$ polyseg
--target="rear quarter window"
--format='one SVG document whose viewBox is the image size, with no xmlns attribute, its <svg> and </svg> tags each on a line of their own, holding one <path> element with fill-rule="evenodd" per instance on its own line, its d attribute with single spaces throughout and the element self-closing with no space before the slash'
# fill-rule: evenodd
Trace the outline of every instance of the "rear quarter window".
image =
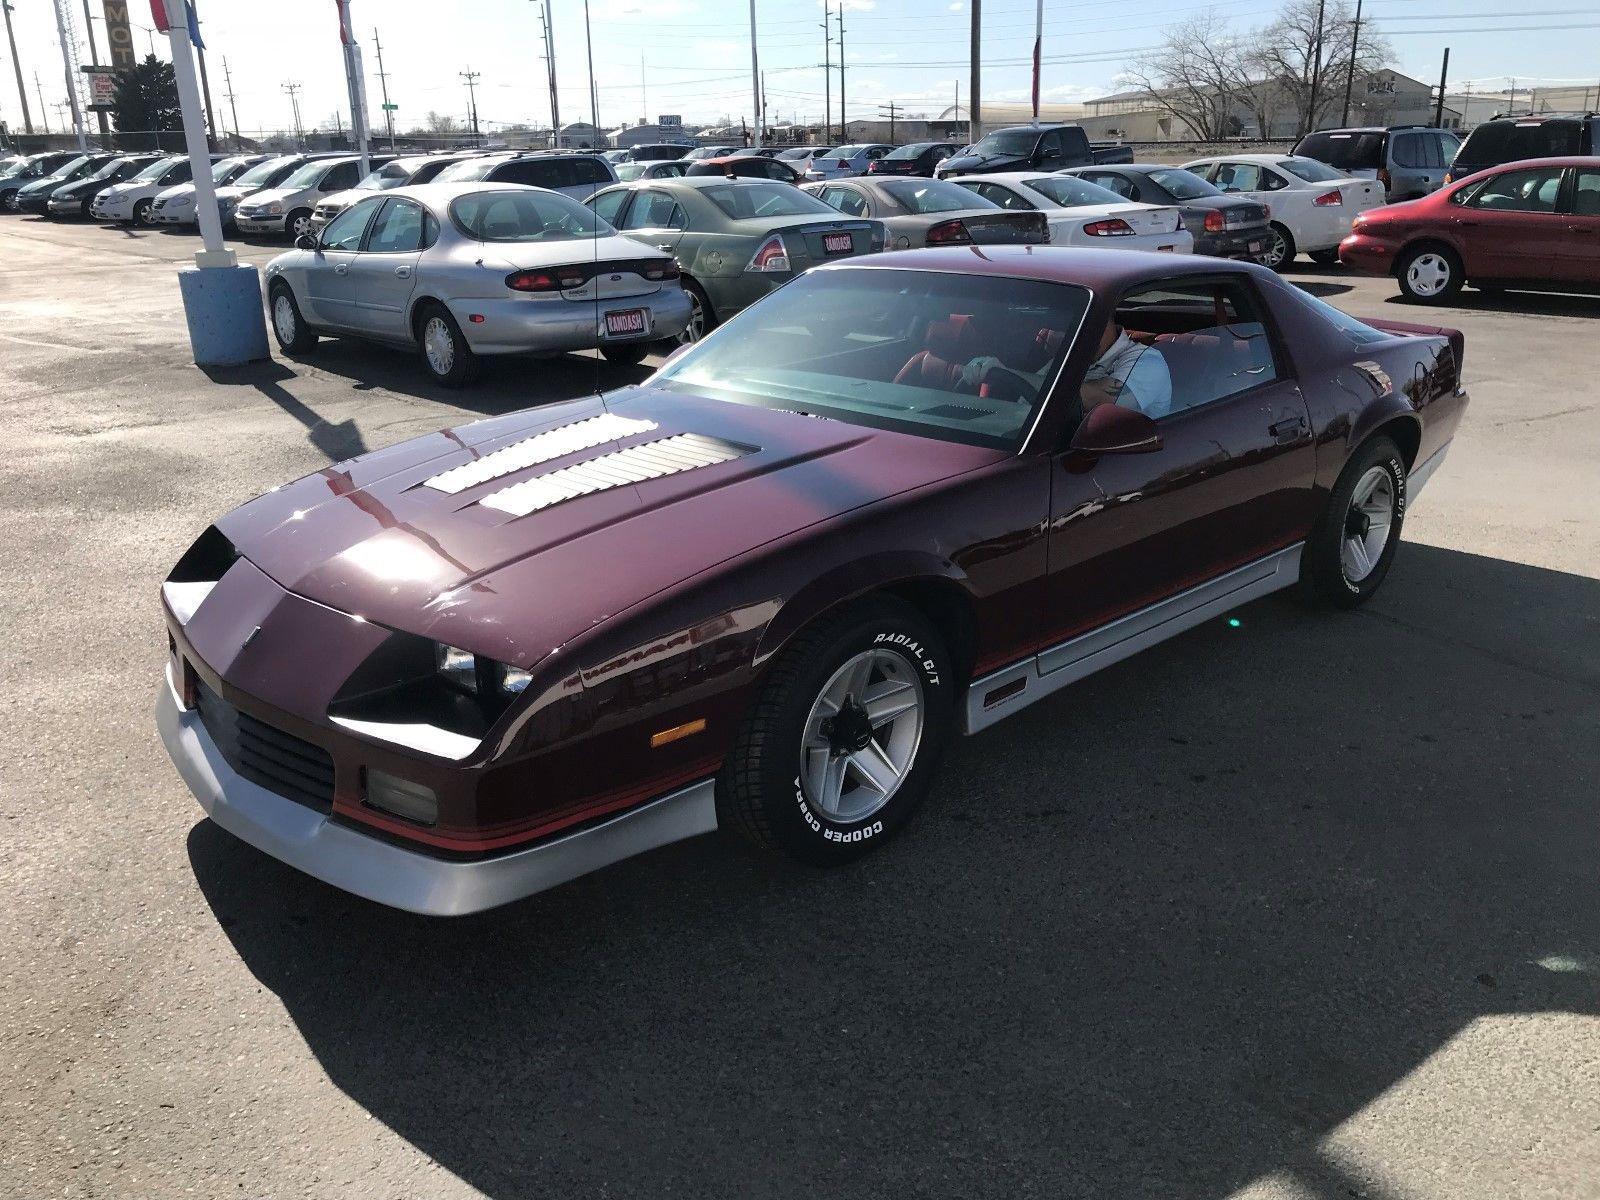
<svg viewBox="0 0 1600 1200">
<path fill-rule="evenodd" d="M 1459 153 L 1462 162 L 1485 166 L 1531 158 L 1568 156 L 1580 153 L 1581 126 L 1579 121 L 1558 119 L 1535 121 L 1500 120 L 1481 124 L 1469 134 Z"/>
<path fill-rule="evenodd" d="M 1318 132 L 1306 136 L 1296 147 L 1294 153 L 1299 156 L 1311 158 L 1342 170 L 1375 169 L 1383 166 L 1385 134 L 1381 132 Z M 1411 135 L 1396 135 L 1398 140 Z"/>
</svg>

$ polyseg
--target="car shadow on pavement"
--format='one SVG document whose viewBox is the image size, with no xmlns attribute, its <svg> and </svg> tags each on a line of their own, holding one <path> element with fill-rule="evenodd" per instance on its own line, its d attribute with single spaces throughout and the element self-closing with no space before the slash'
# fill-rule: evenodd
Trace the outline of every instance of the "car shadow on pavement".
<svg viewBox="0 0 1600 1200">
<path fill-rule="evenodd" d="M 1515 292 L 1511 291 L 1485 292 L 1469 286 L 1450 300 L 1448 308 L 1476 311 L 1559 317 L 1600 318 L 1600 296 L 1593 296 L 1559 293 Z M 1414 304 L 1397 292 L 1384 303 L 1402 305 L 1421 313 L 1430 312 L 1430 306 Z"/>
<path fill-rule="evenodd" d="M 1600 1011 L 1585 955 L 1600 944 L 1594 889 L 1592 757 L 1585 752 L 1600 705 L 1600 581 L 1412 543 L 1404 547 L 1383 593 L 1358 614 L 1315 613 L 1273 596 L 1092 678 L 951 749 L 927 811 L 894 843 L 850 868 L 824 873 L 745 855 L 713 836 L 679 843 L 490 914 L 443 922 L 385 910 L 295 873 L 201 820 L 188 837 L 191 863 L 208 904 L 250 972 L 278 997 L 331 1081 L 383 1123 L 486 1195 L 1222 1197 L 1272 1171 L 1286 1174 L 1306 1197 L 1397 1194 L 1322 1146 L 1323 1137 L 1400 1082 L 1475 1020 L 1500 1014 Z M 1426 1153 L 1430 1129 L 1460 1121 L 1448 1094 L 1406 1108 Z"/>
</svg>

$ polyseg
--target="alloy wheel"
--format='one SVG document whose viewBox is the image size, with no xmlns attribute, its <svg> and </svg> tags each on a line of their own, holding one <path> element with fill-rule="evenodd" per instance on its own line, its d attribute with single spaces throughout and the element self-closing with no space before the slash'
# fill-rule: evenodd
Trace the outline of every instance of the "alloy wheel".
<svg viewBox="0 0 1600 1200">
<path fill-rule="evenodd" d="M 688 324 L 678 338 L 679 344 L 694 344 L 705 336 L 705 309 L 697 293 L 691 289 L 687 289 L 691 304 L 691 312 Z"/>
<path fill-rule="evenodd" d="M 1354 490 L 1344 524 L 1344 533 L 1341 549 L 1341 566 L 1346 579 L 1353 584 L 1359 584 L 1372 574 L 1382 558 L 1391 535 L 1395 515 L 1396 493 L 1393 478 L 1384 466 L 1373 466 L 1364 473 Z"/>
<path fill-rule="evenodd" d="M 455 364 L 456 350 L 454 338 L 449 327 L 442 317 L 435 315 L 428 319 L 424 327 L 423 342 L 424 352 L 430 367 L 437 376 L 447 376 Z"/>
<path fill-rule="evenodd" d="M 873 815 L 894 797 L 914 765 L 923 731 L 926 707 L 921 678 L 903 656 L 874 648 L 851 657 L 834 672 L 811 707 L 801 740 L 801 786 L 809 802 L 825 817 L 839 823 L 855 823 Z"/>
<path fill-rule="evenodd" d="M 1435 297 L 1447 288 L 1452 278 L 1451 264 L 1439 253 L 1429 251 L 1419 255 L 1411 261 L 1406 270 L 1407 284 L 1413 293 L 1422 297 Z"/>
<path fill-rule="evenodd" d="M 1270 231 L 1271 240 L 1267 248 L 1258 261 L 1262 265 L 1275 270 L 1284 262 L 1288 249 L 1286 241 L 1282 233 L 1275 228 Z"/>
</svg>

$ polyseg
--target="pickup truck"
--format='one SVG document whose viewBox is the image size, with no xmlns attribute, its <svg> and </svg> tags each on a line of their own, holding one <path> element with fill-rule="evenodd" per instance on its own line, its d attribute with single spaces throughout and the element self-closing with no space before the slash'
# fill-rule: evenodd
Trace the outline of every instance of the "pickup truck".
<svg viewBox="0 0 1600 1200">
<path fill-rule="evenodd" d="M 1004 128 L 989 133 L 967 150 L 943 161 L 934 172 L 937 178 L 946 178 L 981 173 L 1035 170 L 1054 171 L 1103 163 L 1132 163 L 1132 147 L 1113 143 L 1091 143 L 1082 127 L 1075 125 L 1030 125 Z"/>
</svg>

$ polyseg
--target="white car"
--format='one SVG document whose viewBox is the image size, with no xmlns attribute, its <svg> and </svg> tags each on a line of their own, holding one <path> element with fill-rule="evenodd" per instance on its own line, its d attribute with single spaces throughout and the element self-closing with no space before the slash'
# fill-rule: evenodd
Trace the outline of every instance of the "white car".
<svg viewBox="0 0 1600 1200">
<path fill-rule="evenodd" d="M 961 176 L 948 181 L 972 191 L 1006 210 L 1043 211 L 1049 226 L 1051 245 L 1191 253 L 1194 237 L 1184 228 L 1179 208 L 1131 202 L 1113 191 L 1072 176 L 1034 171 Z"/>
<path fill-rule="evenodd" d="M 346 208 L 378 191 L 388 190 L 401 186 L 418 186 L 432 181 L 448 168 L 468 158 L 477 156 L 476 152 L 438 153 L 397 158 L 375 168 L 351 189 L 325 197 L 317 203 L 312 220 L 314 229 L 320 229 Z"/>
<path fill-rule="evenodd" d="M 306 162 L 275 187 L 264 189 L 240 201 L 233 211 L 235 227 L 243 234 L 287 235 L 292 239 L 313 231 L 312 219 L 315 206 L 326 196 L 353 188 L 360 176 L 360 159 L 354 155 L 328 159 L 313 159 Z"/>
<path fill-rule="evenodd" d="M 143 225 L 153 224 L 151 216 L 155 196 L 168 188 L 192 181 L 190 158 L 186 155 L 175 155 L 159 159 L 125 182 L 117 184 L 99 193 L 91 204 L 90 215 L 96 220 Z M 222 157 L 214 155 L 212 161 Z"/>
<path fill-rule="evenodd" d="M 1239 154 L 1207 158 L 1184 164 L 1184 168 L 1209 181 L 1225 193 L 1259 201 L 1269 206 L 1271 239 L 1259 262 L 1275 270 L 1282 270 L 1301 252 L 1325 266 L 1337 261 L 1339 243 L 1348 235 L 1356 215 L 1387 203 L 1382 183 L 1350 177 L 1315 159 L 1281 154 Z"/>
<path fill-rule="evenodd" d="M 195 184 L 191 181 L 165 189 L 156 195 L 150 211 L 150 221 L 155 224 L 174 225 L 196 225 Z M 217 162 L 212 169 L 213 186 L 219 187 L 229 185 L 251 168 L 271 156 L 258 154 L 229 157 Z"/>
</svg>

